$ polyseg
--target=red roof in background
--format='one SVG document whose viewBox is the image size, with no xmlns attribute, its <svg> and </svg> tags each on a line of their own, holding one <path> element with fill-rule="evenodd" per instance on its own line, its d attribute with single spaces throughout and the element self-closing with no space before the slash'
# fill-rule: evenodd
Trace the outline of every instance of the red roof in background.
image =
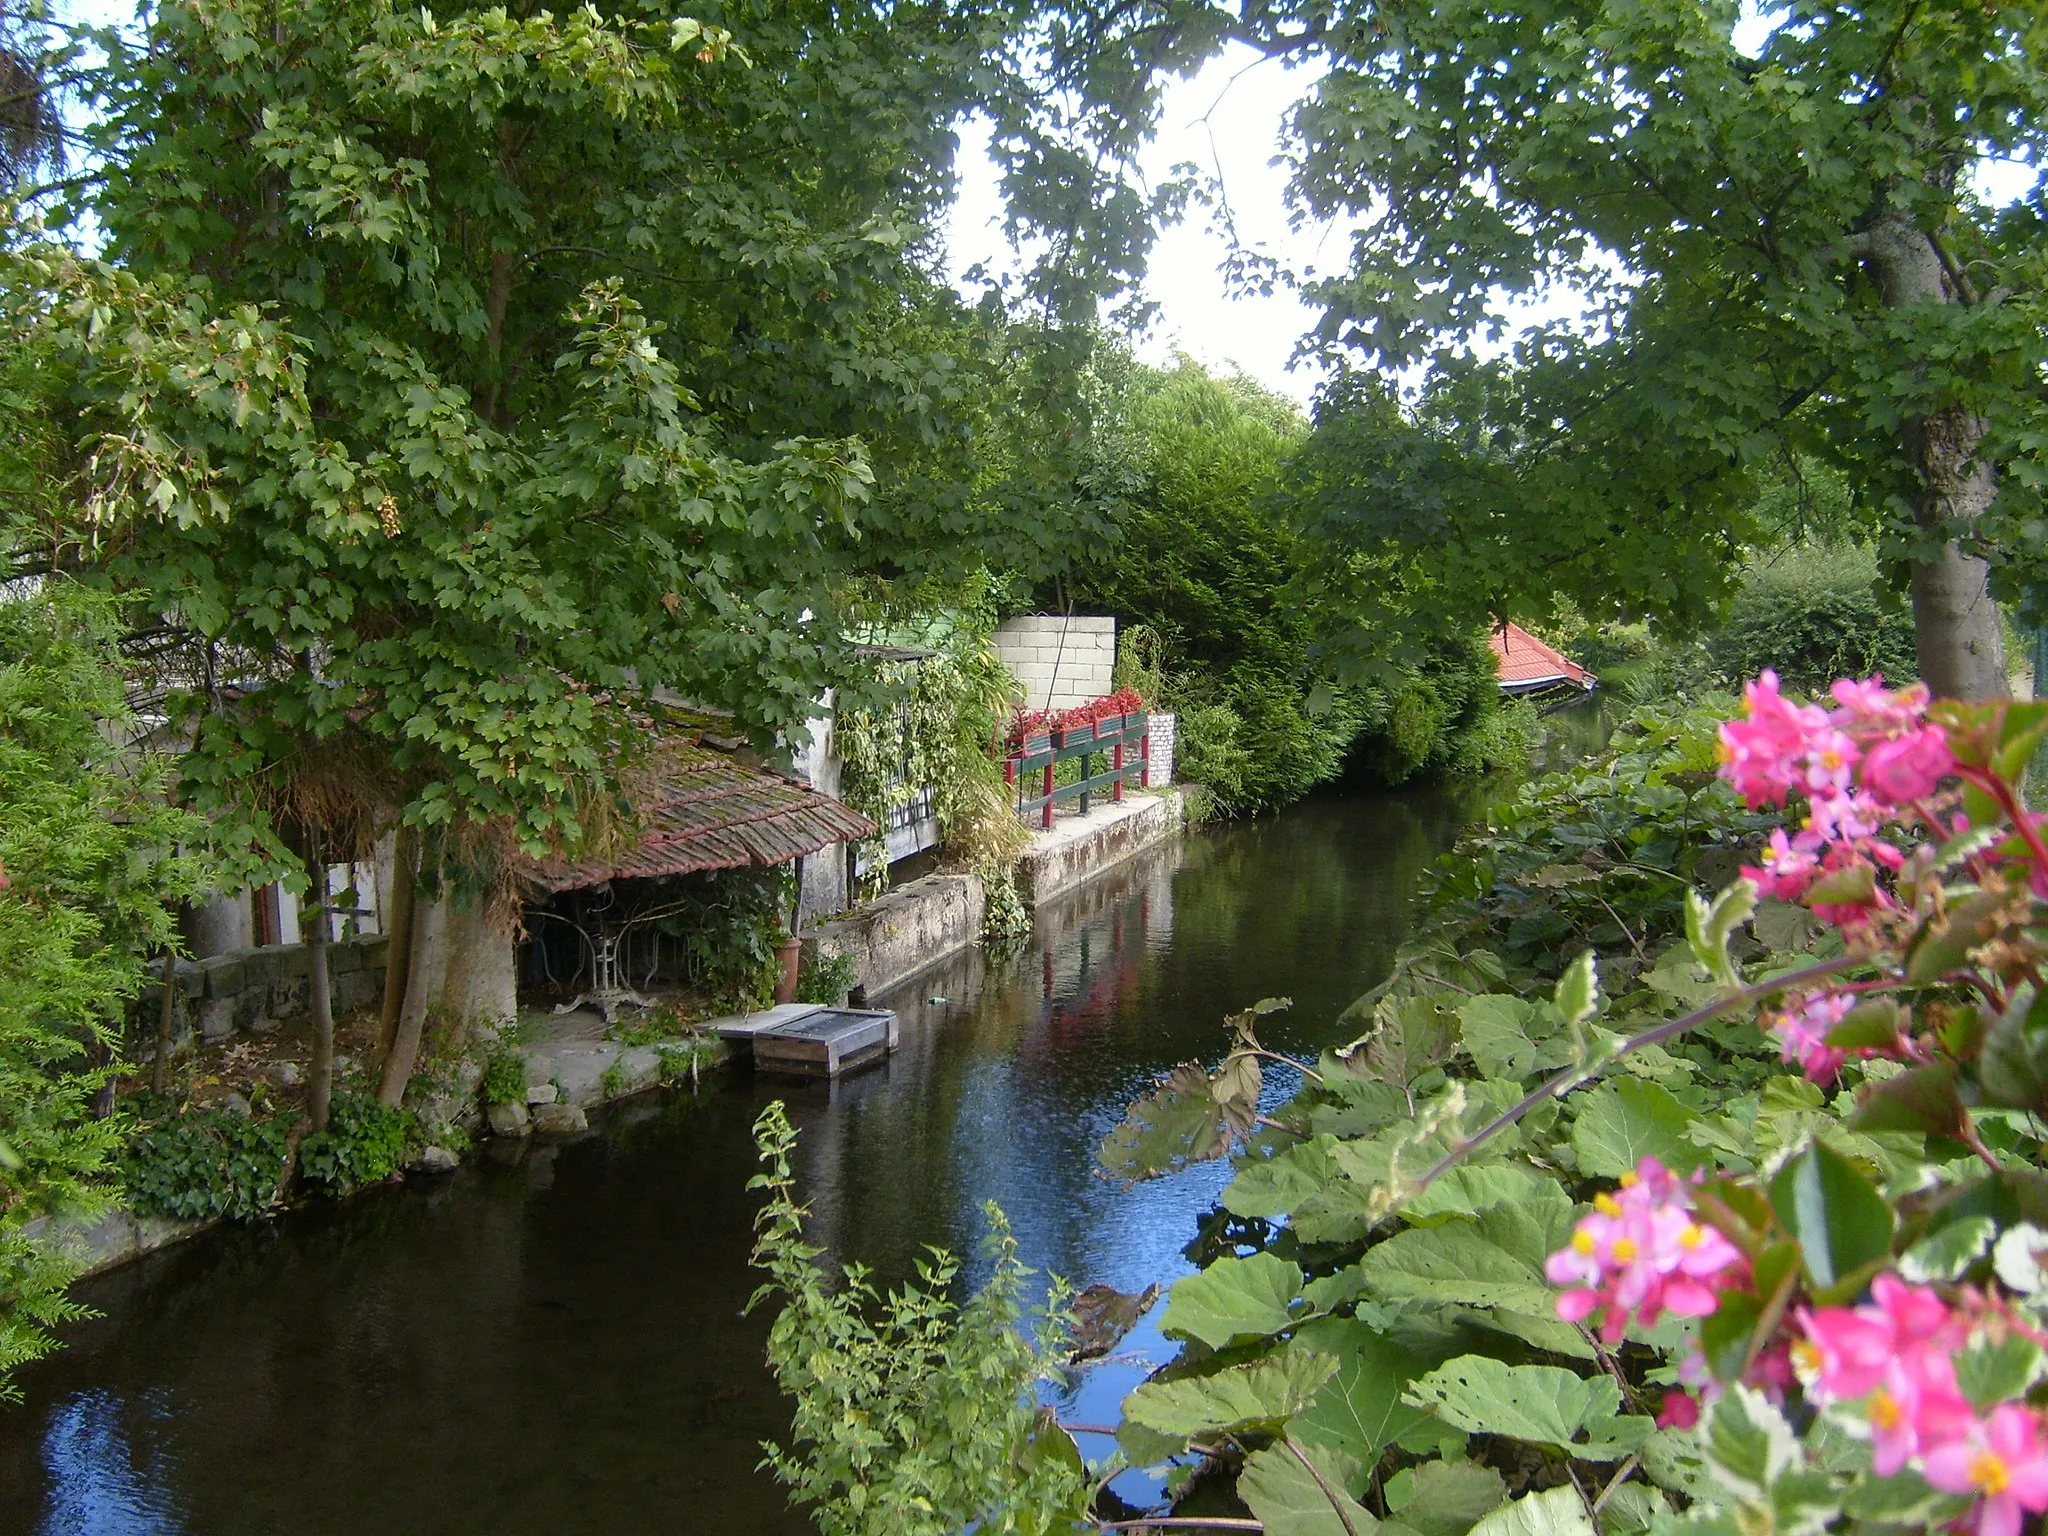
<svg viewBox="0 0 2048 1536">
<path fill-rule="evenodd" d="M 1567 684 L 1589 690 L 1598 683 L 1595 676 L 1519 626 L 1511 623 L 1491 630 L 1489 640 L 1502 690 L 1510 692 L 1527 691 L 1558 684 Z"/>
</svg>

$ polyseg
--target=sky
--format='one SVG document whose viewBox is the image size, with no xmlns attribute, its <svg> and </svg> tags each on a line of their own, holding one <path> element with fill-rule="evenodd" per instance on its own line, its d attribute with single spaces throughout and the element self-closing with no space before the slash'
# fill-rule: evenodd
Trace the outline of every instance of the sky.
<svg viewBox="0 0 2048 1536">
<path fill-rule="evenodd" d="M 1141 160 L 1142 171 L 1154 184 L 1184 162 L 1219 180 L 1241 238 L 1302 276 L 1343 271 L 1349 255 L 1348 226 L 1293 226 L 1285 205 L 1287 171 L 1279 163 L 1286 114 L 1318 74 L 1264 57 L 1242 44 L 1232 44 L 1193 77 L 1173 83 L 1166 95 L 1158 136 Z M 1289 287 L 1264 296 L 1230 291 L 1222 272 L 1231 242 L 1210 211 L 1197 206 L 1183 222 L 1162 232 L 1152 254 L 1143 294 L 1158 308 L 1158 319 L 1137 350 L 1148 361 L 1167 364 L 1180 351 L 1215 369 L 1241 368 L 1266 386 L 1308 405 L 1322 376 L 1313 364 L 1295 364 L 1294 349 L 1317 321 L 1317 311 Z M 956 282 L 978 261 L 1000 269 L 1008 253 L 999 226 L 1001 207 L 985 124 L 969 123 L 961 135 L 960 196 L 947 229 L 951 273 Z M 1571 314 L 1581 306 L 1567 289 L 1537 301 L 1506 306 L 1510 328 L 1489 350 L 1509 347 L 1523 325 Z M 1992 166 L 1979 172 L 1979 187 L 1996 202 L 2017 198 L 2036 178 L 2028 166 Z M 1786 13 L 1763 10 L 1750 0 L 1735 35 L 1736 46 L 1754 55 Z"/>
<path fill-rule="evenodd" d="M 1274 164 L 1281 145 L 1283 117 L 1315 77 L 1235 43 L 1193 77 L 1175 82 L 1166 93 L 1158 136 L 1139 162 L 1148 183 L 1157 184 L 1186 162 L 1219 181 L 1241 237 L 1296 272 L 1337 271 L 1346 265 L 1349 241 L 1344 229 L 1323 226 L 1293 228 L 1284 205 L 1286 171 Z M 1287 287 L 1265 296 L 1229 292 L 1222 271 L 1230 244 L 1212 211 L 1196 205 L 1185 221 L 1162 232 L 1152 253 L 1143 293 L 1159 308 L 1159 318 L 1138 349 L 1148 361 L 1169 363 L 1178 349 L 1217 370 L 1237 366 L 1269 387 L 1307 404 L 1320 374 L 1290 366 L 1296 343 L 1315 324 L 1315 311 Z M 978 261 L 1000 269 L 1006 256 L 995 168 L 987 158 L 987 125 L 975 121 L 963 129 L 960 162 L 961 191 L 947 231 L 951 273 L 957 279 Z"/>
</svg>

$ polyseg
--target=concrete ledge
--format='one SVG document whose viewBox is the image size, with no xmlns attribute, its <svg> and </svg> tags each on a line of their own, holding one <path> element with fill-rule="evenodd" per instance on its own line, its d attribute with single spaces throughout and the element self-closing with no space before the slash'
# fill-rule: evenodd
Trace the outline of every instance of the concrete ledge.
<svg viewBox="0 0 2048 1536">
<path fill-rule="evenodd" d="M 1026 903 L 1034 906 L 1084 883 L 1136 853 L 1178 833 L 1184 820 L 1184 802 L 1177 789 L 1158 795 L 1136 795 L 1120 803 L 1101 804 L 1086 815 L 1061 820 L 1051 829 L 1037 833 L 1018 866 L 1018 890 Z"/>
<path fill-rule="evenodd" d="M 218 1219 L 188 1220 L 140 1216 L 116 1207 L 96 1217 L 50 1216 L 26 1223 L 20 1231 L 32 1240 L 47 1241 L 59 1252 L 82 1265 L 81 1276 L 88 1276 L 110 1270 L 221 1224 Z"/>
<path fill-rule="evenodd" d="M 632 1046 L 604 1039 L 604 1023 L 596 1013 L 582 1011 L 547 1022 L 547 1037 L 523 1049 L 529 1085 L 559 1084 L 561 1103 L 587 1108 L 658 1087 L 664 1082 L 662 1047 L 658 1045 Z M 722 1063 L 730 1051 L 720 1040 L 698 1044 L 701 1055 L 700 1072 Z M 678 1042 L 669 1042 L 669 1050 L 676 1050 Z"/>
<path fill-rule="evenodd" d="M 857 984 L 870 998 L 978 940 L 986 904 L 981 879 L 971 874 L 931 875 L 887 891 L 854 913 L 808 930 L 803 937 L 822 956 L 845 955 L 853 961 Z"/>
</svg>

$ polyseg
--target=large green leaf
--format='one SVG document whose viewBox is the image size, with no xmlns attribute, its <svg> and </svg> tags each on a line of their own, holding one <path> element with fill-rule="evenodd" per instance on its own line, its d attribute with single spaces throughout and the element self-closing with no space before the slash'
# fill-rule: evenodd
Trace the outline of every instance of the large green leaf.
<svg viewBox="0 0 2048 1536">
<path fill-rule="evenodd" d="M 1303 1275 L 1298 1265 L 1263 1251 L 1244 1258 L 1225 1256 L 1173 1284 L 1168 1305 L 1160 1323 L 1162 1333 L 1194 1339 L 1219 1349 L 1236 1340 L 1264 1337 L 1280 1331 L 1296 1320 L 1295 1308 L 1301 1294 Z"/>
<path fill-rule="evenodd" d="M 1320 1388 L 1308 1406 L 1290 1421 L 1290 1432 L 1303 1441 L 1342 1449 L 1370 1468 L 1387 1446 L 1428 1415 L 1402 1400 L 1409 1383 L 1436 1362 L 1398 1346 L 1367 1325 L 1354 1319 L 1323 1319 L 1307 1324 L 1297 1333 L 1291 1348 L 1334 1357 L 1339 1363 L 1335 1375 Z"/>
<path fill-rule="evenodd" d="M 1479 1520 L 1506 1501 L 1507 1488 L 1500 1474 L 1489 1466 L 1470 1461 L 1432 1460 L 1402 1471 L 1386 1483 L 1388 1509 L 1421 1536 L 1462 1536 Z"/>
<path fill-rule="evenodd" d="M 1234 1084 L 1216 1084 L 1198 1062 L 1175 1066 L 1152 1091 L 1132 1105 L 1124 1121 L 1104 1139 L 1097 1151 L 1098 1162 L 1113 1176 L 1132 1181 L 1153 1177 L 1228 1154 L 1237 1136 L 1251 1129 L 1256 1113 L 1256 1075 L 1249 1099 Z"/>
<path fill-rule="evenodd" d="M 1557 1366 L 1511 1365 L 1489 1356 L 1466 1354 L 1417 1380 L 1407 1397 L 1410 1402 L 1429 1409 L 1441 1420 L 1467 1431 L 1492 1433 L 1554 1448 L 1564 1454 L 1591 1460 L 1618 1460 L 1643 1445 L 1655 1426 L 1650 1418 L 1620 1415 L 1620 1389 L 1606 1376 L 1587 1378 Z"/>
<path fill-rule="evenodd" d="M 1256 1451 L 1247 1459 L 1237 1481 L 1237 1492 L 1264 1527 L 1266 1536 L 1371 1536 L 1380 1523 L 1345 1490 L 1363 1477 L 1357 1461 L 1344 1452 L 1330 1447 L 1283 1442 Z M 1303 1457 L 1314 1464 L 1314 1473 L 1303 1462 Z"/>
<path fill-rule="evenodd" d="M 1582 1173 L 1612 1177 L 1634 1171 L 1641 1158 L 1651 1155 L 1675 1171 L 1686 1172 L 1703 1165 L 1707 1154 L 1685 1136 L 1694 1116 L 1666 1090 L 1653 1083 L 1631 1078 L 1598 1087 L 1580 1099 L 1571 1138 Z"/>
<path fill-rule="evenodd" d="M 1368 1250 L 1359 1263 L 1370 1293 L 1382 1301 L 1506 1308 L 1536 1314 L 1554 1308 L 1556 1292 L 1534 1266 L 1484 1237 L 1476 1222 L 1460 1218 L 1440 1225 L 1404 1231 Z"/>
<path fill-rule="evenodd" d="M 1511 995 L 1489 994 L 1464 1000 L 1458 1007 L 1462 1043 L 1483 1077 L 1520 1080 L 1536 1069 L 1539 1051 L 1538 1040 L 1554 1031 L 1554 1024 L 1539 1005 Z"/>
<path fill-rule="evenodd" d="M 1568 1483 L 1559 1487 L 1525 1496 L 1493 1511 L 1471 1528 L 1471 1536 L 1597 1536 L 1584 1500 L 1575 1487 Z"/>
<path fill-rule="evenodd" d="M 1770 1185 L 1770 1201 L 1780 1220 L 1800 1244 L 1807 1270 L 1817 1288 L 1828 1289 L 1861 1274 L 1889 1254 L 1895 1223 L 1894 1212 L 1878 1192 L 1846 1158 L 1822 1142 L 1815 1142 L 1781 1169 Z"/>
<path fill-rule="evenodd" d="M 1291 1145 L 1269 1157 L 1247 1156 L 1220 1197 L 1225 1209 L 1247 1218 L 1271 1218 L 1289 1215 L 1299 1206 L 1315 1196 L 1328 1182 L 1339 1176 L 1330 1161 L 1329 1148 L 1336 1138 L 1326 1134 Z"/>
<path fill-rule="evenodd" d="M 1535 1197 L 1539 1185 L 1558 1190 L 1555 1180 L 1514 1164 L 1458 1164 L 1439 1177 L 1422 1194 L 1399 1208 L 1399 1214 L 1411 1223 L 1423 1223 L 1427 1218 L 1448 1214 L 1473 1215 L 1504 1203 L 1515 1203 Z"/>
<path fill-rule="evenodd" d="M 1375 1008 L 1376 1030 L 1365 1045 L 1366 1064 L 1387 1083 L 1403 1087 L 1450 1058 L 1457 1048 L 1456 1016 L 1431 997 L 1420 995 L 1385 1000 Z"/>
<path fill-rule="evenodd" d="M 1319 1389 L 1337 1373 L 1339 1362 L 1330 1356 L 1290 1349 L 1249 1364 L 1231 1367 L 1208 1375 L 1142 1383 L 1124 1400 L 1125 1419 L 1165 1436 L 1185 1437 L 1251 1428 L 1274 1428 L 1310 1404 Z"/>
</svg>

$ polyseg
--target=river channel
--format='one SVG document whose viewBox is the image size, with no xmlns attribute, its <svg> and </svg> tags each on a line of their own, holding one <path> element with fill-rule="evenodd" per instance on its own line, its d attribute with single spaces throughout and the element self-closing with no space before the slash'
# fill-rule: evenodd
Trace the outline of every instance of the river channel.
<svg viewBox="0 0 2048 1536">
<path fill-rule="evenodd" d="M 647 1095 L 594 1117 L 595 1135 L 569 1145 L 491 1150 L 456 1173 L 193 1241 L 80 1288 L 102 1317 L 71 1329 L 65 1351 L 23 1374 L 24 1404 L 0 1410 L 0 1532 L 60 1536 L 497 1536 L 799 1533 L 810 1528 L 755 1462 L 788 1417 L 761 1360 L 767 1320 L 744 1316 L 752 1213 L 750 1121 L 771 1098 L 784 1097 L 800 1130 L 800 1185 L 830 1254 L 904 1275 L 926 1242 L 971 1250 L 989 1197 L 1007 1210 L 1027 1261 L 1042 1270 L 1131 1290 L 1187 1272 L 1182 1250 L 1228 1173 L 1212 1166 L 1126 1191 L 1093 1173 L 1092 1147 L 1155 1076 L 1179 1061 L 1220 1052 L 1222 1014 L 1271 995 L 1295 1001 L 1264 1033 L 1274 1047 L 1308 1053 L 1338 1038 L 1337 1015 L 1383 973 L 1406 927 L 1415 877 L 1461 826 L 1470 804 L 1442 795 L 1319 798 L 1269 820 L 1210 828 L 1136 859 L 1043 910 L 1028 948 L 999 965 L 968 955 L 876 1001 L 903 1014 L 902 1049 L 886 1063 L 833 1087 L 756 1076 L 746 1068 L 708 1075 L 698 1090 Z M 1063 1418 L 1106 1423 L 1123 1393 L 1172 1350 L 1147 1323 L 1061 1398 Z"/>
</svg>

